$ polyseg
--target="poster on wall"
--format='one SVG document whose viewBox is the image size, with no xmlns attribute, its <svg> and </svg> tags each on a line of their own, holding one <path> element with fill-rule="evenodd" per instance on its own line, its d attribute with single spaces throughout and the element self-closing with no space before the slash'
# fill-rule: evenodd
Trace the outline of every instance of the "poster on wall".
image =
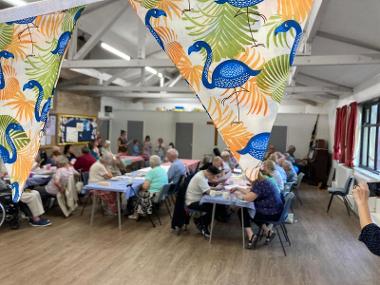
<svg viewBox="0 0 380 285">
<path fill-rule="evenodd" d="M 96 117 L 88 116 L 66 115 L 58 115 L 58 130 L 57 143 L 61 145 L 70 144 L 84 144 L 96 139 L 97 131 L 97 126 Z"/>
</svg>

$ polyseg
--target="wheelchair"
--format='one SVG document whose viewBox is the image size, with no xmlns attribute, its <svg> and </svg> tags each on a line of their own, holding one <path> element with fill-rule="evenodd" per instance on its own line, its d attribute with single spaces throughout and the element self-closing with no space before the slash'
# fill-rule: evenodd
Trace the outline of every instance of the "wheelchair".
<svg viewBox="0 0 380 285">
<path fill-rule="evenodd" d="M 19 207 L 18 203 L 13 203 L 12 199 L 12 195 L 10 191 L 5 190 L 4 192 L 4 190 L 0 192 L 0 228 L 3 224 L 7 224 L 13 229 L 17 229 L 20 227 L 19 216 Z"/>
</svg>

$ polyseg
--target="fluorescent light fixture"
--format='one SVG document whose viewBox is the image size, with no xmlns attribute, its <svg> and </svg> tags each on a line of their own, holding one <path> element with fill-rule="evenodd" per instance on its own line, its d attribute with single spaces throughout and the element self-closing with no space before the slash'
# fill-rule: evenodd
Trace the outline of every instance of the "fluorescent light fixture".
<svg viewBox="0 0 380 285">
<path fill-rule="evenodd" d="M 151 67 L 147 66 L 145 68 L 146 71 L 155 75 L 159 77 L 159 78 L 163 78 L 164 77 L 162 73 L 159 72 L 155 69 Z"/>
<path fill-rule="evenodd" d="M 151 67 L 147 66 L 146 65 L 145 70 L 155 75 L 158 75 L 158 71 L 155 69 Z"/>
<path fill-rule="evenodd" d="M 131 57 L 123 52 L 122 52 L 117 49 L 106 43 L 102 42 L 101 45 L 102 48 L 117 56 L 118 56 L 128 61 L 131 60 Z M 159 72 L 155 69 L 151 67 L 148 66 L 144 68 L 146 71 L 155 75 L 159 77 L 159 78 L 163 78 L 164 77 L 162 73 Z"/>
<path fill-rule="evenodd" d="M 124 59 L 128 61 L 132 58 L 131 57 L 123 52 L 122 52 L 117 49 L 106 43 L 102 42 L 101 45 L 101 47 L 111 53 Z"/>
<path fill-rule="evenodd" d="M 1 2 L 5 2 L 11 5 L 16 6 L 22 6 L 28 4 L 28 2 L 21 0 L 4 0 Z"/>
</svg>

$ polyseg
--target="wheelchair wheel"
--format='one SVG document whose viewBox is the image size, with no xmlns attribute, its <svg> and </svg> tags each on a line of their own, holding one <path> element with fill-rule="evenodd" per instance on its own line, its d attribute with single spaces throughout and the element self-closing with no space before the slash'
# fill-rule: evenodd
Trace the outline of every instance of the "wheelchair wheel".
<svg viewBox="0 0 380 285">
<path fill-rule="evenodd" d="M 4 206 L 0 203 L 0 227 L 1 227 L 5 220 L 6 214 Z"/>
</svg>

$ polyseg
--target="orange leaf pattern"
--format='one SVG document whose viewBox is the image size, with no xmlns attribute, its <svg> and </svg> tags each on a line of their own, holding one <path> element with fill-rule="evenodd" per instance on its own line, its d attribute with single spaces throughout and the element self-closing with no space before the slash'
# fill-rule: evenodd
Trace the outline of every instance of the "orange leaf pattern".
<svg viewBox="0 0 380 285">
<path fill-rule="evenodd" d="M 180 73 L 193 89 L 208 113 L 228 147 L 238 159 L 242 169 L 255 173 L 254 169 L 260 164 L 276 115 L 294 60 L 295 52 L 301 42 L 302 32 L 311 9 L 313 0 L 268 0 L 258 1 L 257 5 L 251 5 L 253 1 L 177 0 L 129 0 L 132 6 L 157 42 L 176 66 Z M 269 36 L 269 41 L 281 41 L 285 37 L 290 45 L 265 47 Z M 275 27 L 270 29 L 263 24 L 270 18 L 279 19 L 280 23 Z"/>
</svg>

